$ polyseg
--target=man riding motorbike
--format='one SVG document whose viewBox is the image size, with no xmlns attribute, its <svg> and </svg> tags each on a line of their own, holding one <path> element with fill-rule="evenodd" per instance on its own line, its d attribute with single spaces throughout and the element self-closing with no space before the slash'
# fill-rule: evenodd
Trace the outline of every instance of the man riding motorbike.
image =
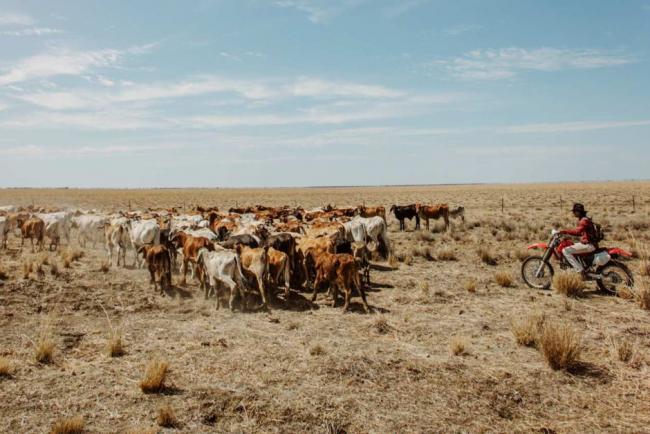
<svg viewBox="0 0 650 434">
<path fill-rule="evenodd" d="M 580 237 L 580 241 L 563 249 L 562 252 L 566 259 L 576 272 L 584 274 L 584 268 L 581 262 L 574 256 L 594 252 L 598 247 L 598 240 L 596 228 L 592 220 L 588 217 L 583 204 L 575 203 L 572 209 L 573 214 L 578 220 L 578 226 L 574 229 L 561 230 L 559 233 L 573 236 Z"/>
</svg>

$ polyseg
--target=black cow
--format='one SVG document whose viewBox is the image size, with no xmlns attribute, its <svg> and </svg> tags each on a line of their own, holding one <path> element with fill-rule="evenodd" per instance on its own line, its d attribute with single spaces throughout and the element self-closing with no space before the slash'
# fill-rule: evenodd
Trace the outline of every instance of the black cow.
<svg viewBox="0 0 650 434">
<path fill-rule="evenodd" d="M 240 245 L 245 245 L 252 248 L 256 248 L 260 246 L 258 240 L 250 234 L 243 234 L 239 235 L 234 235 L 229 237 L 226 241 L 218 242 L 218 244 L 225 248 L 230 249 L 234 249 L 237 245 L 242 244 Z"/>
<path fill-rule="evenodd" d="M 296 262 L 296 242 L 294 237 L 288 232 L 279 233 L 268 235 L 264 243 L 267 247 L 272 247 L 276 250 L 283 252 L 288 256 L 290 267 L 290 273 L 292 277 L 298 265 Z"/>
<path fill-rule="evenodd" d="M 416 220 L 416 225 L 415 230 L 420 229 L 420 218 L 417 212 L 415 203 L 410 205 L 403 206 L 393 205 L 391 206 L 390 210 L 400 222 L 400 231 L 405 231 L 405 225 L 404 218 L 411 220 L 414 216 Z"/>
</svg>

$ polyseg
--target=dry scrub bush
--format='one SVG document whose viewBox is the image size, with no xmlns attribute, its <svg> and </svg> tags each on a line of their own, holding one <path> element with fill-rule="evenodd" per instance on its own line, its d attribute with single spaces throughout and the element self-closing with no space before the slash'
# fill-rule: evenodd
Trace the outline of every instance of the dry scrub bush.
<svg viewBox="0 0 650 434">
<path fill-rule="evenodd" d="M 160 407 L 158 411 L 157 422 L 159 426 L 167 428 L 176 428 L 179 424 L 174 411 L 172 407 L 168 404 L 164 404 L 164 405 Z"/>
<path fill-rule="evenodd" d="M 309 351 L 310 355 L 315 356 L 320 356 L 325 354 L 325 349 L 319 344 L 315 344 L 317 345 L 312 346 Z"/>
<path fill-rule="evenodd" d="M 52 434 L 79 434 L 83 433 L 85 424 L 83 417 L 79 416 L 68 418 L 58 420 L 53 426 L 50 432 Z"/>
<path fill-rule="evenodd" d="M 477 289 L 477 280 L 474 278 L 470 278 L 465 281 L 464 287 L 467 291 L 471 293 L 475 293 Z"/>
<path fill-rule="evenodd" d="M 12 377 L 15 371 L 15 369 L 13 363 L 8 359 L 4 357 L 0 357 L 0 378 L 7 378 Z"/>
<path fill-rule="evenodd" d="M 103 272 L 101 273 L 106 273 L 110 270 L 110 266 L 108 262 L 103 262 L 100 267 L 99 271 Z"/>
<path fill-rule="evenodd" d="M 561 271 L 553 276 L 553 288 L 559 293 L 569 297 L 578 297 L 582 296 L 584 288 L 584 283 L 580 274 L 573 271 Z"/>
<path fill-rule="evenodd" d="M 450 349 L 450 353 L 455 356 L 458 356 L 467 354 L 468 341 L 466 337 L 460 336 L 453 336 L 450 341 L 449 347 Z"/>
<path fill-rule="evenodd" d="M 634 344 L 630 341 L 626 339 L 611 339 L 611 346 L 613 355 L 620 361 L 626 363 L 630 361 L 634 357 L 635 351 Z"/>
<path fill-rule="evenodd" d="M 45 272 L 41 263 L 36 263 L 34 268 L 38 278 L 41 279 L 45 276 Z"/>
<path fill-rule="evenodd" d="M 567 324 L 561 323 L 547 323 L 544 326 L 540 337 L 539 344 L 540 348 L 550 367 L 555 370 L 566 370 L 575 367 L 578 363 L 581 352 L 581 340 L 576 331 Z"/>
<path fill-rule="evenodd" d="M 449 248 L 444 248 L 440 250 L 439 250 L 437 254 L 437 259 L 443 261 L 456 261 L 457 259 L 456 253 L 451 249 Z"/>
<path fill-rule="evenodd" d="M 494 266 L 498 264 L 497 260 L 491 253 L 487 248 L 482 247 L 477 250 L 477 253 L 482 262 L 487 265 Z"/>
<path fill-rule="evenodd" d="M 518 250 L 514 250 L 511 254 L 511 258 L 512 257 L 522 262 L 530 256 L 530 254 L 528 250 L 522 249 L 516 249 Z"/>
<path fill-rule="evenodd" d="M 646 260 L 642 260 L 639 265 L 639 272 L 641 276 L 650 276 L 650 261 Z"/>
<path fill-rule="evenodd" d="M 23 279 L 27 280 L 30 276 L 30 274 L 33 270 L 33 266 L 31 261 L 28 261 L 24 260 L 22 264 L 23 275 Z"/>
<path fill-rule="evenodd" d="M 646 288 L 642 288 L 635 293 L 635 297 L 640 307 L 645 310 L 650 310 L 650 289 Z"/>
<path fill-rule="evenodd" d="M 0 264 L 0 280 L 7 280 L 9 276 L 7 272 L 2 264 Z"/>
<path fill-rule="evenodd" d="M 156 359 L 150 361 L 146 367 L 144 376 L 140 383 L 140 387 L 143 392 L 148 394 L 151 393 L 161 393 L 164 389 L 164 384 L 168 371 L 168 364 L 164 361 Z"/>
<path fill-rule="evenodd" d="M 540 337 L 546 319 L 543 313 L 535 313 L 533 314 L 529 314 L 525 317 L 511 321 L 511 330 L 516 341 L 520 345 L 530 347 L 537 347 Z"/>
<path fill-rule="evenodd" d="M 44 324 L 37 340 L 34 345 L 35 347 L 35 360 L 40 363 L 48 364 L 53 362 L 53 356 L 55 345 L 52 340 L 50 331 L 48 326 Z"/>
<path fill-rule="evenodd" d="M 68 248 L 63 252 L 61 254 L 62 260 L 63 258 L 65 268 L 70 268 L 72 263 L 79 260 L 84 256 L 84 252 L 81 250 Z"/>
<path fill-rule="evenodd" d="M 376 318 L 373 324 L 374 329 L 379 333 L 382 334 L 386 334 L 390 332 L 392 328 L 389 324 L 387 320 L 382 316 Z"/>
<path fill-rule="evenodd" d="M 56 262 L 52 262 L 50 266 L 50 274 L 55 277 L 58 277 L 60 274 L 59 268 L 57 263 Z"/>
<path fill-rule="evenodd" d="M 122 341 L 122 336 L 120 332 L 112 332 L 107 342 L 107 352 L 110 357 L 119 357 L 124 356 L 125 352 Z"/>
<path fill-rule="evenodd" d="M 495 281 L 502 287 L 509 287 L 513 286 L 514 281 L 512 276 L 509 272 L 501 271 L 500 271 L 495 274 Z"/>
<path fill-rule="evenodd" d="M 416 239 L 420 241 L 427 242 L 433 242 L 435 239 L 435 237 L 431 232 L 420 230 L 416 232 Z"/>
</svg>

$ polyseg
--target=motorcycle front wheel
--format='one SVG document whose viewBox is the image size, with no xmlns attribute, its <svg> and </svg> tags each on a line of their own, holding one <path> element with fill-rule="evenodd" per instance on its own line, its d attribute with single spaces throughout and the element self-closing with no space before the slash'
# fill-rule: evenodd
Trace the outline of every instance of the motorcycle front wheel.
<svg viewBox="0 0 650 434">
<path fill-rule="evenodd" d="M 631 271 L 623 264 L 616 261 L 611 261 L 597 270 L 597 273 L 601 275 L 601 279 L 597 280 L 597 285 L 600 291 L 616 295 L 622 287 L 630 288 L 634 285 L 634 281 Z"/>
<path fill-rule="evenodd" d="M 554 271 L 549 262 L 545 262 L 541 256 L 530 256 L 522 263 L 521 274 L 524 281 L 529 287 L 537 289 L 548 289 L 551 287 Z"/>
</svg>

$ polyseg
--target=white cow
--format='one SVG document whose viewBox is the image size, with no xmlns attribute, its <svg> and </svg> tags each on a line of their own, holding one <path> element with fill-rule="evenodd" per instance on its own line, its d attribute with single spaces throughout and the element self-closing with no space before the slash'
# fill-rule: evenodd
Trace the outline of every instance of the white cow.
<svg viewBox="0 0 650 434">
<path fill-rule="evenodd" d="M 92 241 L 94 247 L 100 237 L 103 228 L 107 225 L 109 220 L 107 216 L 99 215 L 94 215 L 80 215 L 72 218 L 73 223 L 78 229 L 78 241 L 81 246 L 86 247 L 88 240 Z"/>
<path fill-rule="evenodd" d="M 206 300 L 214 288 L 216 294 L 217 308 L 220 308 L 220 299 L 218 289 L 220 283 L 225 284 L 230 289 L 229 304 L 230 309 L 233 310 L 233 303 L 237 292 L 242 296 L 244 288 L 244 276 L 240 260 L 238 254 L 232 250 L 220 249 L 211 252 L 203 248 L 198 251 L 198 265 L 203 268 L 203 284 L 205 287 L 205 295 Z"/>
<path fill-rule="evenodd" d="M 0 206 L 0 211 L 9 212 L 15 212 L 17 208 L 13 205 L 7 205 L 5 206 Z"/>
<path fill-rule="evenodd" d="M 392 253 L 390 242 L 388 235 L 387 225 L 383 218 L 378 216 L 374 217 L 367 218 L 361 217 L 357 217 L 352 221 L 357 221 L 363 224 L 367 234 L 367 238 L 375 243 L 374 249 L 378 248 L 384 252 L 380 252 L 385 259 L 390 260 Z"/>
<path fill-rule="evenodd" d="M 345 237 L 346 241 L 366 243 L 367 236 L 367 232 L 366 227 L 364 223 L 360 221 L 355 219 L 344 223 L 345 231 Z"/>
<path fill-rule="evenodd" d="M 36 213 L 36 217 L 40 218 L 44 221 L 45 227 L 45 234 L 51 240 L 50 247 L 54 246 L 58 248 L 61 238 L 65 238 L 69 245 L 70 239 L 70 234 L 72 223 L 72 213 L 67 211 L 59 211 L 61 212 L 47 213 Z"/>
<path fill-rule="evenodd" d="M 202 237 L 206 238 L 211 241 L 218 241 L 218 236 L 215 232 L 208 228 L 201 228 L 197 229 L 190 229 L 184 230 L 182 231 L 194 237 Z"/>
<path fill-rule="evenodd" d="M 145 245 L 152 245 L 160 243 L 160 228 L 158 223 L 154 218 L 149 220 L 140 220 L 130 221 L 129 226 L 129 235 L 134 251 L 134 267 L 136 264 L 138 268 L 142 268 L 144 260 L 137 253 L 140 248 Z"/>
<path fill-rule="evenodd" d="M 109 265 L 112 265 L 113 250 L 117 248 L 117 266 L 120 266 L 120 256 L 122 259 L 122 265 L 126 267 L 126 248 L 130 241 L 129 234 L 128 219 L 124 217 L 118 217 L 112 219 L 109 224 L 105 228 L 105 239 Z"/>
</svg>

